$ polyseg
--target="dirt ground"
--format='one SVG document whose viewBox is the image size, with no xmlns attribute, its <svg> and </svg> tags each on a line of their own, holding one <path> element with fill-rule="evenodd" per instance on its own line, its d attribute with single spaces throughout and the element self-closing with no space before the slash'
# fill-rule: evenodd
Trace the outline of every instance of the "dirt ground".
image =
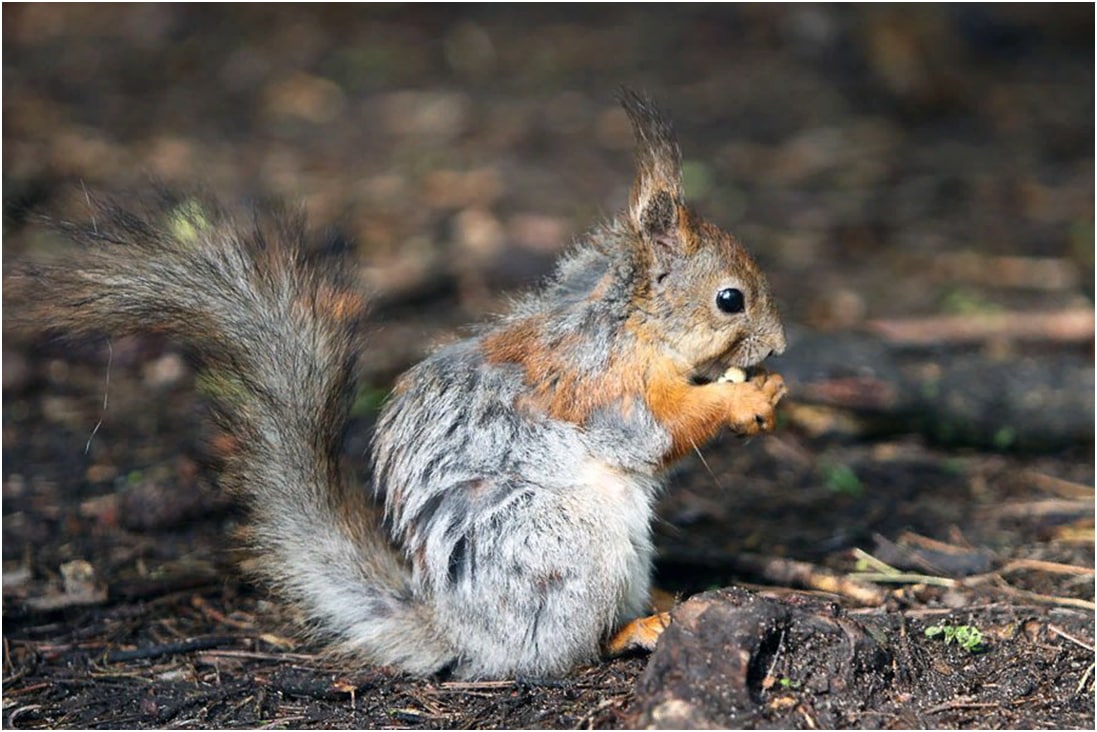
<svg viewBox="0 0 1097 732">
<path fill-rule="evenodd" d="M 657 524 L 658 586 L 684 601 L 656 652 L 580 668 L 566 678 L 473 682 L 408 678 L 381 668 L 346 668 L 295 637 L 286 611 L 240 573 L 236 531 L 247 518 L 218 492 L 203 446 L 207 431 L 191 368 L 173 344 L 149 337 L 62 344 L 38 334 L 3 334 L 3 723 L 5 727 L 383 728 L 770 727 L 1094 728 L 1094 636 L 1094 59 L 1093 6 L 830 7 L 826 6 L 576 7 L 351 6 L 347 8 L 29 5 L 3 6 L 3 149 L 4 263 L 64 249 L 33 215 L 85 218 L 84 191 L 130 190 L 151 180 L 209 189 L 230 202 L 284 200 L 306 206 L 319 240 L 359 261 L 379 322 L 346 454 L 360 471 L 376 405 L 402 368 L 505 304 L 508 294 L 535 283 L 566 244 L 628 198 L 631 138 L 612 94 L 621 83 L 649 91 L 673 114 L 684 151 L 687 194 L 699 210 L 743 239 L 767 272 L 789 326 L 790 351 L 772 364 L 792 386 L 776 434 L 747 441 L 723 436 L 676 469 Z"/>
</svg>

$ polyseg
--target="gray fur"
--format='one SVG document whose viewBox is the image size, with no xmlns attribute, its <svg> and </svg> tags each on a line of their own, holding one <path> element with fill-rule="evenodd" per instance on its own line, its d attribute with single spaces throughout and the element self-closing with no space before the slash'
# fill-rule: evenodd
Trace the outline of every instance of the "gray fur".
<svg viewBox="0 0 1097 732">
<path fill-rule="evenodd" d="M 642 409 L 643 423 L 632 425 L 599 417 L 588 431 L 578 425 L 522 413 L 513 403 L 527 388 L 517 368 L 485 364 L 476 339 L 441 350 L 402 377 L 408 388 L 392 398 L 378 425 L 373 449 L 378 490 L 383 496 L 387 520 L 412 569 L 412 584 L 429 592 L 434 613 L 443 621 L 455 647 L 458 674 L 476 676 L 561 674 L 577 662 L 593 660 L 607 634 L 625 620 L 642 614 L 647 598 L 651 552 L 649 529 L 651 507 L 660 483 L 655 477 L 658 429 Z M 619 472 L 622 489 L 616 493 L 591 481 L 603 477 L 599 464 Z"/>
</svg>

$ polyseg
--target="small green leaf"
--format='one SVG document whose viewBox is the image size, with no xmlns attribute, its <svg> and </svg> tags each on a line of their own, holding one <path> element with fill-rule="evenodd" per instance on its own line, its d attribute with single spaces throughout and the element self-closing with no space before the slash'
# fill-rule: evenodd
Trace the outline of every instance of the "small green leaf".
<svg viewBox="0 0 1097 732">
<path fill-rule="evenodd" d="M 955 643 L 970 653 L 976 653 L 984 650 L 984 639 L 981 632 L 975 626 L 965 625 L 960 626 L 942 625 L 936 625 L 925 628 L 925 635 L 930 638 L 943 636 L 946 646 Z"/>
<path fill-rule="evenodd" d="M 1016 431 L 1012 428 L 1007 426 L 1003 426 L 994 433 L 992 440 L 994 447 L 999 450 L 1005 450 L 1011 447 L 1014 443 L 1016 439 Z"/>
<path fill-rule="evenodd" d="M 857 497 L 864 493 L 864 485 L 852 468 L 847 465 L 841 464 L 831 466 L 826 469 L 825 480 L 826 485 L 832 492 Z"/>
</svg>

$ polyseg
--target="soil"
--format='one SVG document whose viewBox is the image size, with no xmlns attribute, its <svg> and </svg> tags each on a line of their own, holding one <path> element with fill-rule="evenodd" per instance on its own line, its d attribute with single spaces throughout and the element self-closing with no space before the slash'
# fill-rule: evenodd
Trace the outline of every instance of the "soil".
<svg viewBox="0 0 1097 732">
<path fill-rule="evenodd" d="M 792 387 L 776 434 L 747 441 L 724 435 L 676 468 L 659 511 L 657 585 L 681 601 L 655 653 L 605 661 L 561 678 L 463 682 L 340 665 L 295 635 L 289 613 L 239 571 L 236 535 L 247 518 L 219 493 L 203 445 L 208 433 L 190 365 L 173 344 L 151 337 L 65 343 L 6 330 L 3 354 L 3 723 L 5 727 L 448 727 L 1094 728 L 1093 6 L 882 7 L 439 7 L 4 6 L 4 264 L 64 249 L 34 216 L 86 217 L 85 191 L 125 191 L 155 179 L 180 187 L 206 186 L 228 201 L 302 202 L 322 243 L 359 261 L 379 322 L 346 457 L 360 471 L 376 405 L 400 370 L 535 283 L 570 240 L 628 199 L 630 138 L 612 91 L 621 83 L 648 90 L 673 114 L 683 146 L 687 192 L 698 209 L 742 238 L 768 273 L 789 325 L 790 351 L 772 364 Z"/>
</svg>

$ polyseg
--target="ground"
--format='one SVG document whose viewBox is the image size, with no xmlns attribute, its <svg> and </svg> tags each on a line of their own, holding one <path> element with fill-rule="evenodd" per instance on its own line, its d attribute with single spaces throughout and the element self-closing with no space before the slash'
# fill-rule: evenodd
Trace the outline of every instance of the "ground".
<svg viewBox="0 0 1097 732">
<path fill-rule="evenodd" d="M 768 274 L 789 326 L 790 352 L 771 363 L 792 387 L 775 435 L 745 441 L 724 435 L 676 469 L 659 511 L 657 584 L 682 601 L 657 652 L 595 664 L 560 680 L 453 682 L 335 664 L 294 635 L 287 612 L 239 571 L 237 531 L 247 518 L 218 492 L 203 446 L 208 433 L 190 365 L 173 344 L 149 337 L 63 344 L 35 334 L 4 332 L 3 468 L 4 722 L 5 727 L 594 727 L 659 726 L 1092 728 L 1094 724 L 1093 345 L 1093 6 L 568 8 L 379 6 L 336 8 L 4 5 L 4 264 L 64 249 L 35 216 L 86 217 L 86 194 L 164 183 L 209 189 L 229 201 L 284 201 L 307 208 L 318 239 L 359 261 L 378 324 L 346 453 L 359 471 L 375 407 L 399 371 L 536 282 L 571 239 L 625 202 L 631 175 L 628 128 L 612 94 L 622 82 L 655 95 L 674 117 L 683 148 L 687 194 L 701 212 L 743 239 Z M 983 642 L 962 645 L 974 628 Z"/>
</svg>

